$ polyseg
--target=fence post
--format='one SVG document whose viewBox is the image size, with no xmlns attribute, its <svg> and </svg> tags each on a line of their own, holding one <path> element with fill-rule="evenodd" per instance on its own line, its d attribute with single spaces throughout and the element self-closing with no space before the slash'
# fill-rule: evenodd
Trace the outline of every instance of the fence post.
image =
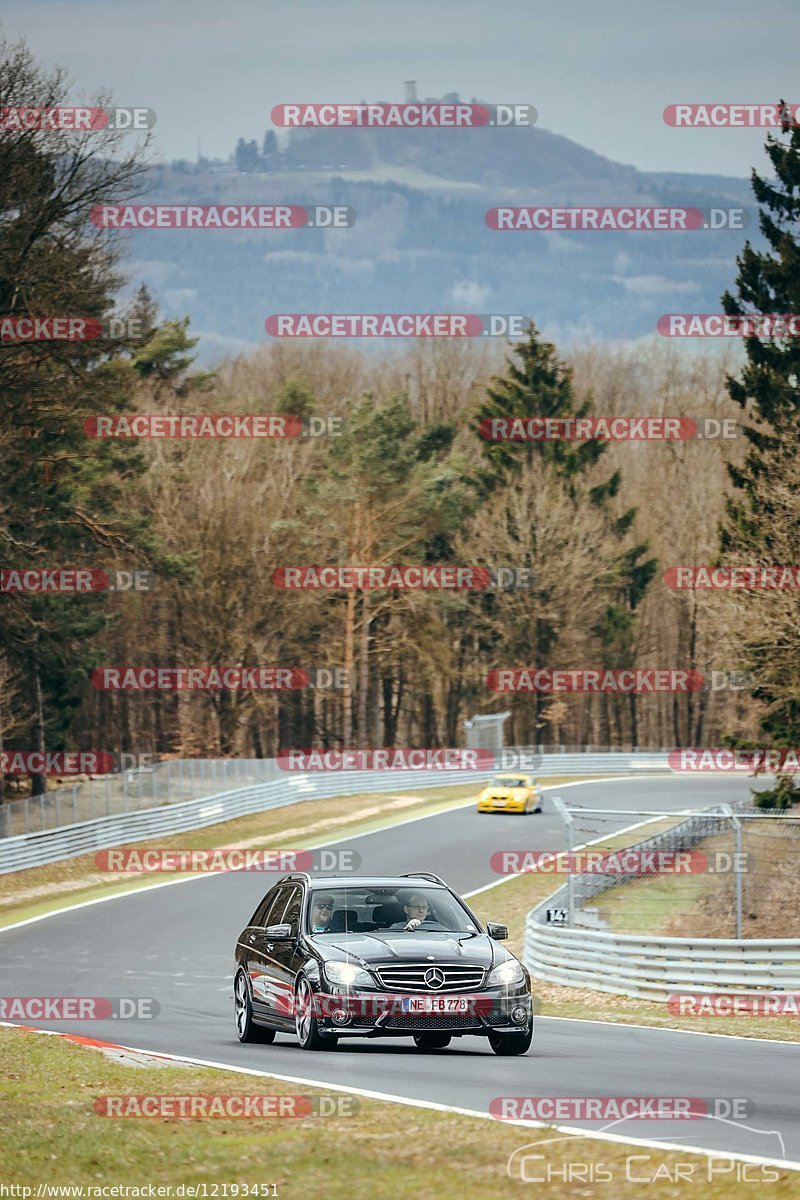
<svg viewBox="0 0 800 1200">
<path fill-rule="evenodd" d="M 731 820 L 735 834 L 735 910 L 736 930 L 735 937 L 741 941 L 743 935 L 742 931 L 743 925 L 743 873 L 742 850 L 742 824 L 740 820 L 734 813 L 730 805 L 723 804 L 719 807 Z"/>
<path fill-rule="evenodd" d="M 565 827 L 568 873 L 567 879 L 568 911 L 568 919 L 567 923 L 570 928 L 574 926 L 575 897 L 574 892 L 574 876 L 572 856 L 573 852 L 573 819 L 560 797 L 555 796 L 551 799 L 555 808 L 563 820 Z"/>
</svg>

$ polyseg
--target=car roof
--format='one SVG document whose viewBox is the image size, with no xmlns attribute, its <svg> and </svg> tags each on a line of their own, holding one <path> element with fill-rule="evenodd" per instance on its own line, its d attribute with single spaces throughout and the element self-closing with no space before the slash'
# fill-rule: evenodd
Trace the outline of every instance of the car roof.
<svg viewBox="0 0 800 1200">
<path fill-rule="evenodd" d="M 510 772 L 500 773 L 496 776 L 499 778 L 516 778 L 521 777 L 526 778 L 530 778 L 530 774 L 526 772 L 521 772 Z"/>
<path fill-rule="evenodd" d="M 413 875 L 407 876 L 366 876 L 348 875 L 344 876 L 328 875 L 311 875 L 308 881 L 311 887 L 335 888 L 353 886 L 362 888 L 426 886 L 426 887 L 450 890 L 446 884 L 435 882 L 422 876 Z"/>
</svg>

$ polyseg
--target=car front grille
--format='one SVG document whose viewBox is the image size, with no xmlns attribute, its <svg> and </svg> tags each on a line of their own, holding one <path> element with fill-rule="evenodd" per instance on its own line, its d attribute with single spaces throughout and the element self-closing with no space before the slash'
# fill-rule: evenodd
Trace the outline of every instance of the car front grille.
<svg viewBox="0 0 800 1200">
<path fill-rule="evenodd" d="M 477 1016 L 470 1014 L 402 1014 L 398 1013 L 390 1016 L 383 1027 L 388 1030 L 406 1029 L 411 1032 L 438 1030 L 452 1030 L 480 1028 L 482 1023 Z"/>
<path fill-rule="evenodd" d="M 388 965 L 374 968 L 381 988 L 387 991 L 405 992 L 448 993 L 470 991 L 481 988 L 484 982 L 485 972 L 484 968 L 475 966 L 431 963 Z M 445 978 L 439 986 L 432 986 L 425 981 L 425 974 L 433 969 L 438 970 Z"/>
</svg>

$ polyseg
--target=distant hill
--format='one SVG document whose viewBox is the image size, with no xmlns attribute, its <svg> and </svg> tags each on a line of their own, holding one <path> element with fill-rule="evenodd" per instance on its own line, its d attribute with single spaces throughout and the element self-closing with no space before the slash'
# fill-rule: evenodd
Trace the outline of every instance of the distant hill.
<svg viewBox="0 0 800 1200">
<path fill-rule="evenodd" d="M 348 204 L 359 214 L 355 227 L 343 230 L 237 231 L 136 231 L 130 235 L 132 285 L 146 280 L 169 315 L 190 314 L 205 360 L 265 340 L 264 320 L 270 313 L 435 311 L 523 313 L 534 318 L 547 335 L 566 343 L 582 337 L 627 338 L 653 332 L 659 315 L 673 311 L 719 311 L 719 294 L 733 283 L 736 257 L 746 236 L 758 243 L 758 229 L 681 232 L 496 232 L 485 227 L 484 212 L 495 205 L 685 205 L 754 208 L 748 180 L 720 176 L 644 172 L 606 158 L 566 138 L 536 127 L 529 129 L 422 130 L 293 130 L 283 152 L 269 156 L 269 170 L 237 171 L 229 164 L 176 164 L 154 168 L 145 200 L 165 203 L 276 202 Z"/>
</svg>

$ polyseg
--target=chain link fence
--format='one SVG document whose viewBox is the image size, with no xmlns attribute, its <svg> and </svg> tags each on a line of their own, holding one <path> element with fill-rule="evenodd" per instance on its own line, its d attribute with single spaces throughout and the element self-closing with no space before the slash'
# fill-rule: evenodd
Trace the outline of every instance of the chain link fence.
<svg viewBox="0 0 800 1200">
<path fill-rule="evenodd" d="M 585 845 L 565 867 L 567 881 L 547 902 L 547 921 L 617 934 L 685 938 L 791 938 L 800 935 L 800 813 L 766 813 L 747 803 L 681 813 L 649 810 L 629 813 L 637 828 L 618 833 L 619 811 L 589 809 L 557 802 L 556 807 L 564 820 L 568 850 Z"/>
<path fill-rule="evenodd" d="M 8 800 L 0 806 L 0 836 L 5 837 L 41 831 L 117 814 L 140 811 L 200 798 L 236 788 L 273 781 L 285 775 L 272 759 L 182 759 L 166 761 L 140 768 L 55 787 L 44 795 Z"/>
</svg>

